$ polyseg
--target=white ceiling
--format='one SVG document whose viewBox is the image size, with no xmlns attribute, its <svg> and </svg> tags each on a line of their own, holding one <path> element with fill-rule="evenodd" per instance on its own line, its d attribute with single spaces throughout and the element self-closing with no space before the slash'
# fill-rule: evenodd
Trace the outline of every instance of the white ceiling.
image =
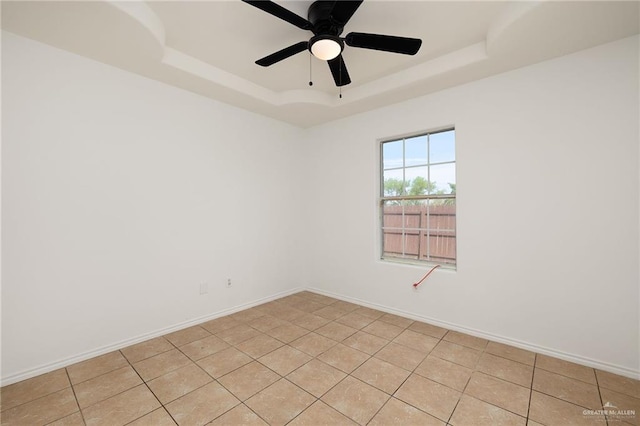
<svg viewBox="0 0 640 426">
<path fill-rule="evenodd" d="M 638 1 L 537 1 L 533 2 L 481 1 L 391 1 L 365 0 L 346 27 L 343 35 L 356 31 L 421 38 L 423 43 L 418 55 L 410 56 L 346 47 L 343 55 L 352 80 L 350 85 L 343 87 L 340 100 L 327 65 L 304 52 L 267 68 L 256 66 L 255 60 L 295 43 L 310 38 L 311 34 L 237 0 L 223 1 L 159 1 L 155 2 L 75 1 L 2 1 L 2 29 L 240 107 L 303 127 L 307 127 L 425 94 L 639 33 L 640 11 Z M 306 18 L 310 1 L 279 1 L 279 4 Z M 311 64 L 314 86 L 308 86 Z"/>
</svg>

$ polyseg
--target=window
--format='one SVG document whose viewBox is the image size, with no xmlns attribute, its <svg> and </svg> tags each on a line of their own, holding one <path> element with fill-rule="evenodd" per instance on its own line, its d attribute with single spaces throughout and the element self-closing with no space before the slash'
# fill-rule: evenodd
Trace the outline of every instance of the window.
<svg viewBox="0 0 640 426">
<path fill-rule="evenodd" d="M 456 194 L 455 129 L 448 129 L 395 140 L 381 142 L 381 213 L 382 259 L 434 263 L 452 267 L 456 266 Z"/>
</svg>

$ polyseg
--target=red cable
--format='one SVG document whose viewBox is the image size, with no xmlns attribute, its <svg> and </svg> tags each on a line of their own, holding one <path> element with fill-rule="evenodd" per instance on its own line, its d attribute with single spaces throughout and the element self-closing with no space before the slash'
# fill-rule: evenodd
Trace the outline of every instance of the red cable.
<svg viewBox="0 0 640 426">
<path fill-rule="evenodd" d="M 412 287 L 416 288 L 432 273 L 435 269 L 441 266 L 441 265 L 438 264 L 431 268 L 431 269 L 422 279 L 412 285 L 414 286 Z"/>
</svg>

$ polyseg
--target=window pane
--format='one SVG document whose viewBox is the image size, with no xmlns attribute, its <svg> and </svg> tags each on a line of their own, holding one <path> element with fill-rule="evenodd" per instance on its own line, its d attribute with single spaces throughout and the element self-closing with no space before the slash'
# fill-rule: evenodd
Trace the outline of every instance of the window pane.
<svg viewBox="0 0 640 426">
<path fill-rule="evenodd" d="M 429 137 L 429 162 L 433 164 L 434 163 L 446 162 L 455 160 L 455 130 L 431 134 Z"/>
<path fill-rule="evenodd" d="M 406 139 L 405 144 L 405 166 L 421 165 L 425 165 L 428 163 L 427 156 L 427 135 L 420 136 Z"/>
<path fill-rule="evenodd" d="M 402 257 L 404 252 L 404 231 L 403 233 L 404 207 L 400 201 L 385 201 L 382 206 L 383 240 L 383 256 Z"/>
<path fill-rule="evenodd" d="M 403 167 L 403 140 L 398 141 L 390 142 L 383 143 L 383 169 L 388 169 L 392 168 Z"/>
<path fill-rule="evenodd" d="M 383 185 L 383 196 L 396 196 L 405 195 L 407 186 L 403 180 L 403 170 L 401 169 L 399 170 L 388 170 L 384 171 L 383 176 L 384 181 Z"/>
<path fill-rule="evenodd" d="M 405 169 L 405 178 L 407 182 L 407 195 L 424 195 L 428 194 L 431 187 L 429 183 L 427 178 L 428 174 L 428 167 L 413 167 Z"/>
<path fill-rule="evenodd" d="M 450 163 L 448 164 L 436 165 L 430 167 L 430 175 L 431 181 L 434 185 L 434 189 L 433 193 L 449 194 L 455 191 L 456 178 L 455 173 L 455 163 Z"/>
<path fill-rule="evenodd" d="M 428 245 L 428 253 L 425 259 L 440 263 L 452 264 L 456 264 L 456 212 L 455 199 L 441 199 L 437 200 L 429 200 L 428 225 L 428 231 L 426 232 L 424 244 Z"/>
</svg>

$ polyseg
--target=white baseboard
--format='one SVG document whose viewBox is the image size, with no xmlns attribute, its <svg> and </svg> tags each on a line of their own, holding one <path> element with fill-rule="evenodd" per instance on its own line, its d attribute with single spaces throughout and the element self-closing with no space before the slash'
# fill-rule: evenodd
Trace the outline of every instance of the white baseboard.
<svg viewBox="0 0 640 426">
<path fill-rule="evenodd" d="M 75 356 L 70 357 L 13 374 L 0 378 L 0 385 L 5 386 L 62 368 L 98 356 L 138 343 L 198 324 L 256 306 L 277 299 L 305 290 L 302 288 L 296 288 L 250 302 L 186 321 L 164 328 L 128 339 L 94 349 Z"/>
<path fill-rule="evenodd" d="M 590 358 L 568 353 L 526 342 L 486 332 L 431 318 L 392 308 L 363 300 L 334 293 L 311 287 L 306 289 L 308 291 L 342 300 L 419 321 L 482 338 L 557 358 L 567 361 L 620 375 L 638 380 L 640 377 L 640 370 L 636 370 L 596 360 Z"/>
</svg>

